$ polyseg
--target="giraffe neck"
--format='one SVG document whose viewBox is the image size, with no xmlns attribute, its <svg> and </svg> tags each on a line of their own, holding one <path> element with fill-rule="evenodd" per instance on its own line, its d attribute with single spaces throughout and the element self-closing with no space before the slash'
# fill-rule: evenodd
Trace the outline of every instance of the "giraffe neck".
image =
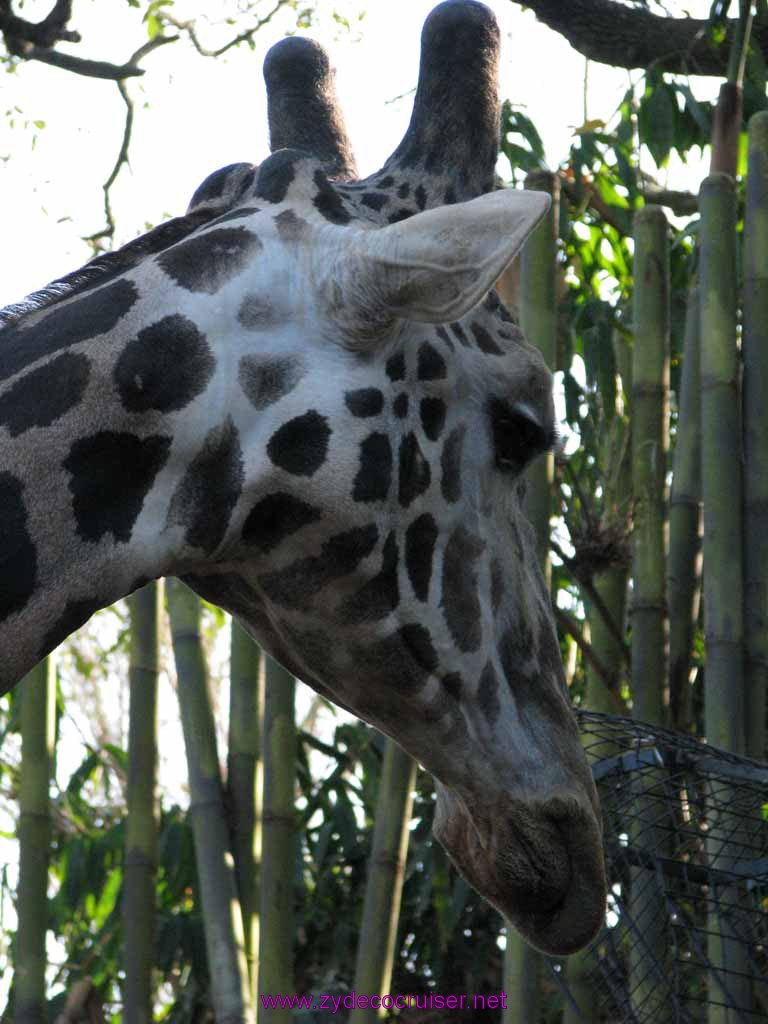
<svg viewBox="0 0 768 1024">
<path fill-rule="evenodd" d="M 184 544 L 179 542 L 191 494 L 179 490 L 193 454 L 186 450 L 176 411 L 197 391 L 201 391 L 213 371 L 213 359 L 196 327 L 179 316 L 146 316 L 137 283 L 125 277 L 55 305 L 0 332 L 0 505 L 2 516 L 3 585 L 0 591 L 0 693 L 97 610 L 184 562 Z"/>
</svg>

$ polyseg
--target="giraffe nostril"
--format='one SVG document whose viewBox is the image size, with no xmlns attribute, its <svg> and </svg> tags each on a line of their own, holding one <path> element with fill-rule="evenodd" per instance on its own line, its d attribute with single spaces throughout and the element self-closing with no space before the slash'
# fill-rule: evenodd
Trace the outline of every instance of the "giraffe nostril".
<svg viewBox="0 0 768 1024">
<path fill-rule="evenodd" d="M 587 943 L 598 929 L 604 916 L 606 891 L 600 826 L 585 793 L 565 791 L 548 800 L 528 799 L 524 795 L 513 798 L 506 792 L 490 805 L 477 794 L 462 796 L 440 785 L 433 826 L 434 834 L 466 879 L 505 915 L 532 945 L 551 955 L 570 953 Z"/>
</svg>

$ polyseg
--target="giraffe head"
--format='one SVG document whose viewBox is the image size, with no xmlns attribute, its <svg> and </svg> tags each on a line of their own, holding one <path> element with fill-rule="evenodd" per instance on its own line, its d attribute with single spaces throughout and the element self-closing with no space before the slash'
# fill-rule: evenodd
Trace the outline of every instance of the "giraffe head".
<svg viewBox="0 0 768 1024">
<path fill-rule="evenodd" d="M 549 206 L 542 194 L 493 189 L 498 126 L 495 78 L 499 34 L 489 9 L 472 0 L 447 0 L 432 13 L 424 29 L 420 77 L 411 124 L 401 144 L 379 173 L 358 181 L 323 50 L 305 40 L 289 39 L 271 50 L 265 65 L 274 153 L 261 166 L 235 165 L 215 173 L 197 190 L 188 215 L 83 272 L 72 291 L 64 281 L 36 313 L 10 312 L 0 366 L 13 383 L 0 396 L 0 424 L 54 423 L 43 450 L 56 461 L 42 470 L 11 445 L 0 450 L 19 474 L 0 476 L 13 501 L 14 558 L 27 567 L 23 585 L 0 604 L 0 624 L 38 615 L 45 638 L 34 651 L 39 658 L 93 611 L 137 585 L 136 576 L 180 575 L 203 596 L 235 613 L 269 653 L 313 687 L 387 733 L 434 774 L 437 790 L 435 833 L 467 880 L 542 951 L 568 954 L 593 937 L 605 913 L 605 887 L 597 800 L 567 696 L 549 599 L 522 504 L 526 466 L 555 440 L 550 373 L 501 305 L 492 286 Z M 39 582 L 61 573 L 61 531 L 77 529 L 66 555 L 81 588 L 52 625 L 35 603 Z M 77 375 L 54 414 L 29 413 L 23 396 L 40 401 L 64 372 Z M 112 579 L 94 601 L 93 552 Z M 41 493 L 40 508 L 28 515 L 25 493 Z M 43 352 L 51 362 L 14 379 Z"/>
<path fill-rule="evenodd" d="M 269 652 L 312 686 L 391 736 L 433 773 L 437 787 L 435 833 L 465 877 L 535 945 L 548 952 L 568 953 L 591 939 L 604 917 L 605 892 L 597 801 L 565 687 L 550 603 L 522 505 L 526 466 L 555 441 L 550 372 L 496 298 L 493 284 L 549 207 L 544 194 L 492 189 L 498 119 L 494 78 L 498 45 L 495 19 L 480 3 L 451 0 L 436 9 L 424 28 L 420 82 L 407 136 L 381 171 L 359 182 L 332 95 L 331 73 L 321 49 L 301 39 L 273 47 L 265 64 L 274 152 L 255 172 L 241 164 L 216 174 L 198 190 L 191 208 L 220 201 L 221 191 L 237 182 L 229 211 L 197 237 L 241 238 L 260 252 L 199 328 L 220 334 L 229 369 L 218 444 L 223 458 L 227 428 L 239 436 L 246 476 L 224 539 L 204 566 L 191 564 L 186 578 L 200 593 L 238 613 Z"/>
</svg>

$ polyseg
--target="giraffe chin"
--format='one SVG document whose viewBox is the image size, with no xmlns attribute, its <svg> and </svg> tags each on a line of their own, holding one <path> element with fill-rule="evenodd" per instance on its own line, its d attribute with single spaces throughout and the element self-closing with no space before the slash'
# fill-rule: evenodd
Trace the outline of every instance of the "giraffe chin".
<svg viewBox="0 0 768 1024">
<path fill-rule="evenodd" d="M 589 944 L 604 923 L 607 894 L 600 827 L 591 806 L 572 796 L 557 796 L 528 802 L 504 796 L 495 809 L 468 803 L 438 782 L 438 797 L 433 832 L 463 877 L 489 902 L 498 909 L 527 942 L 548 955 L 569 955 Z"/>
</svg>

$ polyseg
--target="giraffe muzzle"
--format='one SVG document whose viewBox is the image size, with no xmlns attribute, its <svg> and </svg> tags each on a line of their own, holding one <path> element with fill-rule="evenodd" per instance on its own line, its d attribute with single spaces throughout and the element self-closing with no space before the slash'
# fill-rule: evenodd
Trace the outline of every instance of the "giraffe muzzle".
<svg viewBox="0 0 768 1024">
<path fill-rule="evenodd" d="M 578 797 L 556 795 L 547 800 L 529 802 L 503 797 L 495 808 L 473 806 L 440 785 L 434 832 L 465 879 L 507 918 L 531 945 L 550 955 L 568 955 L 587 945 L 594 937 L 605 919 L 606 887 L 600 826 L 590 803 Z"/>
</svg>

